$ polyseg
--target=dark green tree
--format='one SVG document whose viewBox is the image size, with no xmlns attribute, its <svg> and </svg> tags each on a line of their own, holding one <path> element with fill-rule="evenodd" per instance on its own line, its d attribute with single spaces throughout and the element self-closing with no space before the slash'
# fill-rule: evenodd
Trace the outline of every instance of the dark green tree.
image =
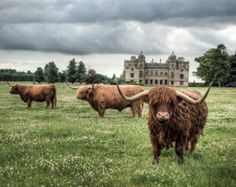
<svg viewBox="0 0 236 187">
<path fill-rule="evenodd" d="M 84 82 L 85 75 L 86 73 L 86 69 L 85 64 L 81 61 L 80 61 L 77 68 L 76 73 L 76 81 L 80 83 Z"/>
<path fill-rule="evenodd" d="M 74 58 L 69 62 L 69 65 L 67 67 L 67 80 L 70 82 L 74 83 L 76 80 L 76 62 Z"/>
<path fill-rule="evenodd" d="M 227 80 L 226 85 L 236 86 L 236 51 L 235 54 L 230 56 L 229 60 L 230 64 L 229 72 Z"/>
<path fill-rule="evenodd" d="M 66 80 L 66 71 L 61 71 L 63 72 L 59 72 L 58 76 L 59 74 L 59 82 L 64 83 Z"/>
<path fill-rule="evenodd" d="M 40 83 L 44 81 L 45 81 L 44 76 L 43 69 L 40 67 L 38 67 L 34 74 L 35 79 L 34 80 L 39 83 Z"/>
<path fill-rule="evenodd" d="M 207 84 L 212 80 L 213 80 L 213 84 L 216 85 L 221 86 L 221 84 L 225 82 L 228 74 L 229 66 L 229 56 L 226 50 L 226 48 L 223 44 L 219 44 L 216 48 L 209 49 L 203 56 L 197 57 L 196 56 L 195 61 L 199 63 L 199 67 L 197 68 L 197 72 L 195 72 L 195 75 L 200 78 L 204 80 Z"/>
<path fill-rule="evenodd" d="M 58 69 L 55 64 L 54 62 L 49 62 L 49 63 L 45 65 L 44 71 L 44 75 L 45 79 L 47 82 L 48 83 L 54 83 L 58 81 Z"/>
<path fill-rule="evenodd" d="M 98 83 L 98 81 L 96 79 L 96 71 L 93 69 L 89 69 L 87 74 L 85 76 L 85 80 L 86 84 Z"/>
</svg>

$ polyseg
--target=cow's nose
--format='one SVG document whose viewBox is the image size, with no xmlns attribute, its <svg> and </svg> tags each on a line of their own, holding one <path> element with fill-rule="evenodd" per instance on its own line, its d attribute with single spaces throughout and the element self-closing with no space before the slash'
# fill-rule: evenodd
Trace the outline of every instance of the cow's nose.
<svg viewBox="0 0 236 187">
<path fill-rule="evenodd" d="M 157 114 L 157 118 L 160 122 L 164 122 L 168 120 L 169 120 L 169 113 L 167 112 L 158 112 Z"/>
</svg>

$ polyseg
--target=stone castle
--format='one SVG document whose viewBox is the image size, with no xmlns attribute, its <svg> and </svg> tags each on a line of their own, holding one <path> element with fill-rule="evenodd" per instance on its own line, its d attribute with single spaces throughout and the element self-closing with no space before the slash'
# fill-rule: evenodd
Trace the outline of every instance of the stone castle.
<svg viewBox="0 0 236 187">
<path fill-rule="evenodd" d="M 124 63 L 124 71 L 123 73 L 125 81 L 130 82 L 134 82 L 139 84 L 152 85 L 157 85 L 180 86 L 188 86 L 189 78 L 189 61 L 184 61 L 186 60 L 182 57 L 178 57 L 178 59 L 174 53 L 174 52 L 169 56 L 165 63 L 161 63 L 161 59 L 159 63 L 158 63 L 153 60 L 151 62 L 147 63 L 146 62 L 145 57 L 142 51 L 141 51 L 138 57 L 133 56 L 132 55 L 130 60 L 125 60 Z"/>
</svg>

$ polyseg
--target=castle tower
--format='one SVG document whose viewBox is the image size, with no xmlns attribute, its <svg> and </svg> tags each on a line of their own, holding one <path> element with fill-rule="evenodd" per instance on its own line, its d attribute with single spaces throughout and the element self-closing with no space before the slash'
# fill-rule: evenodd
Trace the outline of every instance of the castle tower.
<svg viewBox="0 0 236 187">
<path fill-rule="evenodd" d="M 131 59 L 129 60 L 125 60 L 124 63 L 124 75 L 125 81 L 138 83 L 143 84 L 144 82 L 144 76 L 145 60 L 145 56 L 144 56 L 142 51 L 141 51 L 137 59 L 135 56 L 131 56 Z"/>
</svg>

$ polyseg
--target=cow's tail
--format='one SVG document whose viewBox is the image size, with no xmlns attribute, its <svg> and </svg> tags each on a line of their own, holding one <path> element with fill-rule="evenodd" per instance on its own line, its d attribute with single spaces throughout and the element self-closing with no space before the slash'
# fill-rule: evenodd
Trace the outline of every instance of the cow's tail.
<svg viewBox="0 0 236 187">
<path fill-rule="evenodd" d="M 57 104 L 57 98 L 56 87 L 54 86 L 53 90 L 54 94 L 53 92 L 54 95 L 53 104 L 55 108 Z"/>
<path fill-rule="evenodd" d="M 57 96 L 55 94 L 54 101 L 54 105 L 56 108 L 57 102 Z"/>
</svg>

